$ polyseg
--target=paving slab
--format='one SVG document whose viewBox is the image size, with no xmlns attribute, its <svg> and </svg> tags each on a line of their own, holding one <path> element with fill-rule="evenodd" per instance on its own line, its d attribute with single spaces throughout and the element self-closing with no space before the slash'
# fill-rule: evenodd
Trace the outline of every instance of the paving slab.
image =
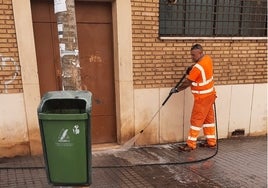
<svg viewBox="0 0 268 188">
<path fill-rule="evenodd" d="M 225 187 L 227 188 L 254 187 L 263 188 L 267 187 L 267 136 L 259 136 L 257 137 L 241 137 L 219 140 L 218 149 L 199 148 L 191 152 L 178 152 L 178 146 L 182 143 L 177 143 L 140 147 L 108 149 L 104 151 L 94 151 L 92 154 L 92 183 L 89 188 L 123 188 L 127 187 L 134 188 L 142 188 L 146 187 L 159 188 L 167 187 L 174 188 L 178 187 L 209 188 Z M 4 158 L 0 158 L 0 187 L 3 188 L 21 188 L 25 187 L 30 188 L 45 188 L 56 187 L 48 183 L 43 156 L 22 156 L 24 157 Z M 203 160 L 210 157 L 216 154 L 212 159 Z"/>
</svg>

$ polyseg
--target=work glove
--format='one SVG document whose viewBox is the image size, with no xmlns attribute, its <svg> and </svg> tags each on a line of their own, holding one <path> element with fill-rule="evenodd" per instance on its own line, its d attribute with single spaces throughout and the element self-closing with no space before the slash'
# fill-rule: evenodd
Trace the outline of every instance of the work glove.
<svg viewBox="0 0 268 188">
<path fill-rule="evenodd" d="M 170 94 L 177 93 L 178 91 L 176 87 L 175 87 L 170 90 Z"/>
<path fill-rule="evenodd" d="M 193 67 L 193 65 L 191 66 L 189 66 L 186 71 L 186 73 L 188 76 Z"/>
</svg>

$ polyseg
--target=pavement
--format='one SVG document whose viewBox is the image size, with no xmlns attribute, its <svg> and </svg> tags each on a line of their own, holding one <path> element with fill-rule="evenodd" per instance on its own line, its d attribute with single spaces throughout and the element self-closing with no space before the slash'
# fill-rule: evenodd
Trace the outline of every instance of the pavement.
<svg viewBox="0 0 268 188">
<path fill-rule="evenodd" d="M 233 188 L 263 188 L 267 187 L 267 136 L 258 136 L 256 137 L 238 137 L 226 139 L 222 139 L 218 141 L 218 149 L 200 148 L 190 152 L 179 152 L 177 149 L 180 143 L 175 143 L 142 147 L 120 148 L 101 150 L 93 150 L 92 155 L 92 183 L 89 188 L 164 188 L 184 188 L 188 187 L 199 188 L 216 188 L 220 187 Z M 43 156 L 23 156 L 11 158 L 0 158 L 0 188 L 46 188 L 55 187 L 48 182 L 44 163 Z"/>
</svg>

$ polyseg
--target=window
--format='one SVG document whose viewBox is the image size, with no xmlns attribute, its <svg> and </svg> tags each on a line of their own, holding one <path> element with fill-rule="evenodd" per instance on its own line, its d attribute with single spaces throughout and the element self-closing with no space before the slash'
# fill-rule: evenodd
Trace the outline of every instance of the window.
<svg viewBox="0 0 268 188">
<path fill-rule="evenodd" d="M 267 36 L 267 0 L 160 0 L 159 29 L 160 38 L 162 36 L 197 37 L 263 37 Z"/>
</svg>

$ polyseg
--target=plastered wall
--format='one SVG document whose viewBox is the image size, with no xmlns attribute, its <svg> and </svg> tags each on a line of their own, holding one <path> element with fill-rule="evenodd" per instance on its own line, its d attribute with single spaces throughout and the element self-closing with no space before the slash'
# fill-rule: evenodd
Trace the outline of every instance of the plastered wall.
<svg viewBox="0 0 268 188">
<path fill-rule="evenodd" d="M 193 102 L 193 98 L 189 89 L 177 94 L 173 94 L 166 104 L 162 107 L 162 103 L 169 94 L 170 89 L 166 88 L 161 89 L 134 89 L 135 113 L 135 127 L 136 133 L 144 129 L 144 132 L 139 137 L 136 142 L 137 145 L 141 145 L 151 143 L 162 143 L 182 141 L 186 140 L 190 124 L 190 119 Z M 229 138 L 235 130 L 244 130 L 244 135 L 265 135 L 267 131 L 267 84 L 247 84 L 243 85 L 232 85 L 216 86 L 217 93 L 216 106 L 218 129 L 218 138 Z M 152 119 L 152 118 L 159 108 L 160 109 L 159 113 Z M 202 137 L 202 131 L 200 135 Z"/>
</svg>

